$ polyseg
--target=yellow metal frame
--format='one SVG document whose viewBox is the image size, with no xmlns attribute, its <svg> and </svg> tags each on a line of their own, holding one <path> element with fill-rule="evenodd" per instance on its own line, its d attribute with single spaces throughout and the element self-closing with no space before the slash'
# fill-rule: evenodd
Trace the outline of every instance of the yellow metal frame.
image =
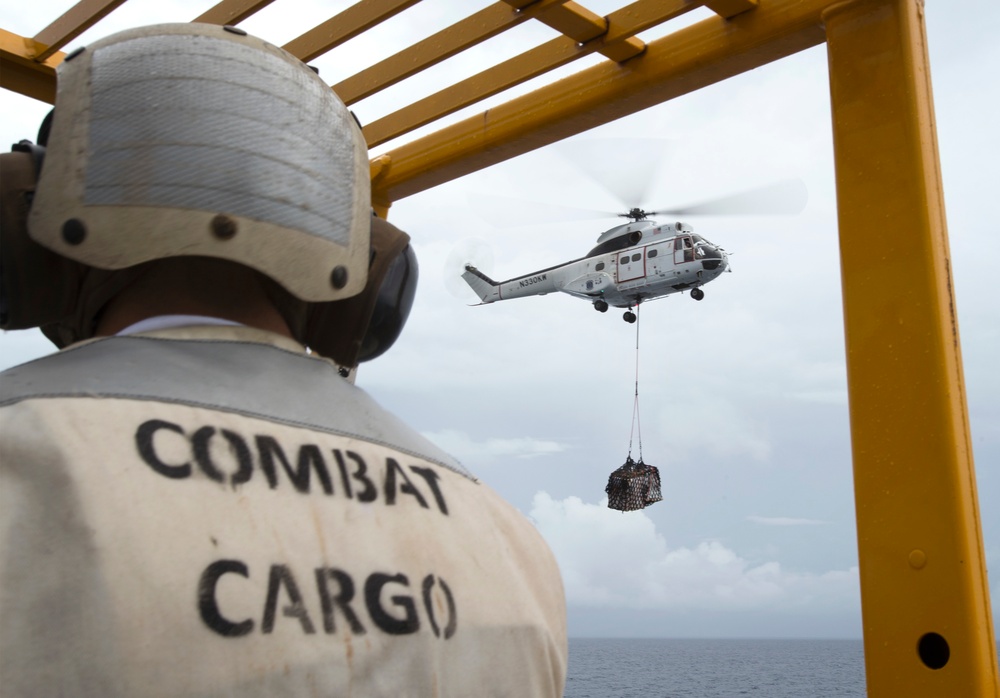
<svg viewBox="0 0 1000 698">
<path fill-rule="evenodd" d="M 558 37 L 365 126 L 369 145 L 383 144 L 511 87 L 590 54 L 606 58 L 590 68 L 384 152 L 371 165 L 374 204 L 385 214 L 392 202 L 821 43 L 827 43 L 830 72 L 855 493 L 868 693 L 872 696 L 999 696 L 997 660 L 975 483 L 922 13 L 922 0 L 637 0 L 603 18 L 571 0 L 502 0 L 332 86 L 349 103 L 358 101 L 526 21 L 540 21 L 560 33 Z M 0 87 L 51 103 L 54 98 L 55 66 L 64 58 L 61 49 L 125 0 L 82 0 L 30 39 L 0 29 Z M 314 59 L 420 0 L 362 0 L 284 46 L 305 61 Z M 194 20 L 235 25 L 269 4 L 269 0 L 222 0 Z M 701 6 L 714 11 L 712 17 L 645 44 L 635 35 Z M 885 253 L 875 260 L 868 255 L 873 239 Z"/>
</svg>

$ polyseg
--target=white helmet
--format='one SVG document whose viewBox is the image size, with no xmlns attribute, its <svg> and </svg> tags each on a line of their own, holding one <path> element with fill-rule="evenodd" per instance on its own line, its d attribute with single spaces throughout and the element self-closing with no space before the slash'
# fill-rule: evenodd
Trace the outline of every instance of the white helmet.
<svg viewBox="0 0 1000 698">
<path fill-rule="evenodd" d="M 41 175 L 28 222 L 30 238 L 59 255 L 99 269 L 115 270 L 166 257 L 188 255 L 218 257 L 248 266 L 272 278 L 300 301 L 319 302 L 346 299 L 364 290 L 369 260 L 370 190 L 367 147 L 356 121 L 339 98 L 310 68 L 285 51 L 232 27 L 189 23 L 151 26 L 117 33 L 68 56 L 59 67 L 56 105 Z"/>
</svg>

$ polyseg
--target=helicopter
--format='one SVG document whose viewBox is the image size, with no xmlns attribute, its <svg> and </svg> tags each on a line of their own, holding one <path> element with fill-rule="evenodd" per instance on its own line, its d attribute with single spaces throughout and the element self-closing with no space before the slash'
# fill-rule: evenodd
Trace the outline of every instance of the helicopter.
<svg viewBox="0 0 1000 698">
<path fill-rule="evenodd" d="M 494 281 L 470 263 L 465 263 L 462 277 L 485 304 L 503 300 L 561 292 L 589 301 L 597 311 L 604 313 L 612 306 L 626 309 L 622 319 L 633 324 L 638 316 L 631 310 L 639 303 L 686 291 L 698 302 L 704 298 L 703 286 L 731 269 L 727 252 L 694 232 L 692 226 L 679 222 L 661 225 L 648 217 L 656 214 L 636 207 L 617 216 L 628 218 L 630 222 L 609 229 L 598 237 L 596 246 L 582 258 L 499 282 Z"/>
</svg>

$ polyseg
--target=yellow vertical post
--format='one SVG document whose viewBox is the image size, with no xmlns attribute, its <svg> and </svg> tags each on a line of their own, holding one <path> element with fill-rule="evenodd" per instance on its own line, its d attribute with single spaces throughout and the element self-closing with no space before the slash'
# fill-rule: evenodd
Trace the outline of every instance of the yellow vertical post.
<svg viewBox="0 0 1000 698">
<path fill-rule="evenodd" d="M 930 84 L 922 0 L 852 0 L 831 6 L 824 15 L 830 72 L 855 492 L 868 691 L 872 697 L 997 696 L 1000 692 L 965 394 Z"/>
</svg>

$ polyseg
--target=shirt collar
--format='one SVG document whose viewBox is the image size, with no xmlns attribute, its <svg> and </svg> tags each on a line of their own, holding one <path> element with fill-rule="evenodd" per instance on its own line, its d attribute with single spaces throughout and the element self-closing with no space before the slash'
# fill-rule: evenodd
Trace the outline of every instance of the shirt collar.
<svg viewBox="0 0 1000 698">
<path fill-rule="evenodd" d="M 196 325 L 235 326 L 242 326 L 240 323 L 215 317 L 196 315 L 171 314 L 173 315 L 163 315 L 147 318 L 132 324 L 118 332 L 116 336 L 123 336 L 159 330 Z"/>
</svg>

